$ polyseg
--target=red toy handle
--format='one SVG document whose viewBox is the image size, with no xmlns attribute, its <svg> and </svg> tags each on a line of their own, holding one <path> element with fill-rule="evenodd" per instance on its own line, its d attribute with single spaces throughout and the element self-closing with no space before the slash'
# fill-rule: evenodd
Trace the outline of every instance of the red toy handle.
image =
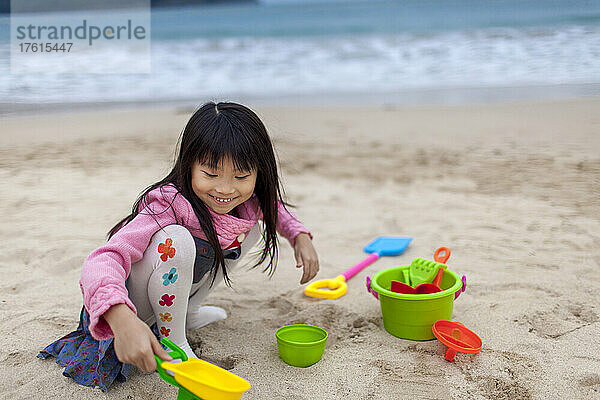
<svg viewBox="0 0 600 400">
<path fill-rule="evenodd" d="M 445 359 L 448 361 L 453 361 L 455 357 L 456 353 L 457 352 L 453 349 L 449 347 L 448 347 L 445 353 Z"/>
<path fill-rule="evenodd" d="M 437 273 L 436 274 L 436 275 L 432 282 L 433 285 L 441 289 L 441 281 L 444 273 L 444 269 L 443 268 L 439 268 Z"/>
<path fill-rule="evenodd" d="M 449 248 L 445 247 L 440 247 L 435 251 L 434 256 L 434 260 L 439 263 L 443 264 L 447 264 L 446 263 L 449 258 L 451 254 L 451 252 Z M 440 253 L 444 253 L 444 255 L 440 255 Z"/>
</svg>

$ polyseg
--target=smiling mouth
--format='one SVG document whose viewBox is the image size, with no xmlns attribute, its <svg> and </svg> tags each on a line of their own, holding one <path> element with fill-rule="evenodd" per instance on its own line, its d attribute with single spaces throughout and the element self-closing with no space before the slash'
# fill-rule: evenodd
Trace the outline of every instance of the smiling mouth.
<svg viewBox="0 0 600 400">
<path fill-rule="evenodd" d="M 208 195 L 219 204 L 223 204 L 224 205 L 229 203 L 234 199 L 237 197 L 231 198 L 222 198 L 210 195 L 209 193 Z"/>
</svg>

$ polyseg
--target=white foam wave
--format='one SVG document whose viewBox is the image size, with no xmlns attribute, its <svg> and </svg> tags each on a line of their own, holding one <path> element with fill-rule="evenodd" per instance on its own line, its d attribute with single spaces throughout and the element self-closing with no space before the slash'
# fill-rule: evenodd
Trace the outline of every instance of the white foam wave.
<svg viewBox="0 0 600 400">
<path fill-rule="evenodd" d="M 5 64 L 0 66 L 0 95 L 2 101 L 49 102 L 170 100 L 211 96 L 232 96 L 239 94 L 260 96 L 305 94 L 317 92 L 366 92 L 465 87 L 579 84 L 600 81 L 600 28 L 574 26 L 559 28 L 503 28 L 424 35 L 412 34 L 337 37 L 196 39 L 182 42 L 172 41 L 153 41 L 152 46 L 152 74 L 109 75 L 59 74 L 54 73 L 10 75 Z M 128 57 L 107 51 L 104 57 Z M 88 60 L 74 60 L 85 70 Z M 0 48 L 2 59 L 7 53 L 7 48 Z"/>
</svg>

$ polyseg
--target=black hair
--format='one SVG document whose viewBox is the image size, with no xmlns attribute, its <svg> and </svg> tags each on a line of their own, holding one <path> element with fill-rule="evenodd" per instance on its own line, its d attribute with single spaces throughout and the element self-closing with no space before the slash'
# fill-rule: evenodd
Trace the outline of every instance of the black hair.
<svg viewBox="0 0 600 400">
<path fill-rule="evenodd" d="M 254 192 L 259 202 L 263 216 L 264 228 L 262 234 L 264 245 L 261 255 L 254 267 L 259 265 L 269 257 L 269 262 L 265 270 L 272 276 L 277 264 L 278 248 L 276 229 L 279 202 L 286 206 L 290 206 L 283 201 L 283 189 L 280 185 L 274 150 L 266 129 L 259 117 L 250 109 L 240 104 L 228 102 L 208 102 L 194 112 L 180 136 L 174 165 L 170 173 L 161 180 L 149 186 L 142 192 L 133 205 L 132 212 L 113 227 L 108 233 L 109 239 L 123 226 L 133 220 L 148 203 L 147 195 L 152 190 L 170 184 L 178 190 L 176 196 L 180 194 L 190 202 L 207 239 L 215 251 L 215 263 L 213 267 L 213 283 L 219 267 L 222 271 L 226 284 L 230 285 L 224 261 L 224 257 L 207 206 L 197 197 L 192 188 L 192 168 L 196 161 L 207 164 L 215 169 L 224 159 L 230 158 L 236 168 L 243 171 L 257 170 L 257 177 Z"/>
</svg>

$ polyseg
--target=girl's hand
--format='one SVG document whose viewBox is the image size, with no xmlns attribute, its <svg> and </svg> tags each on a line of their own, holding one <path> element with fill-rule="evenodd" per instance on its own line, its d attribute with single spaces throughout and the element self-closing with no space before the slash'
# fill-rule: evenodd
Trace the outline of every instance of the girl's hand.
<svg viewBox="0 0 600 400">
<path fill-rule="evenodd" d="M 294 250 L 297 263 L 297 268 L 304 267 L 302 278 L 300 282 L 302 284 L 306 283 L 316 276 L 319 270 L 319 262 L 317 254 L 309 235 L 306 233 L 300 233 L 295 238 Z"/>
<path fill-rule="evenodd" d="M 118 304 L 111 307 L 103 316 L 106 321 L 110 326 L 114 334 L 114 347 L 117 357 L 121 362 L 135 365 L 141 370 L 145 372 L 153 372 L 157 367 L 154 355 L 155 354 L 164 361 L 171 361 L 172 359 L 162 347 L 155 336 L 147 325 L 135 315 L 135 314 L 126 304 Z"/>
</svg>

